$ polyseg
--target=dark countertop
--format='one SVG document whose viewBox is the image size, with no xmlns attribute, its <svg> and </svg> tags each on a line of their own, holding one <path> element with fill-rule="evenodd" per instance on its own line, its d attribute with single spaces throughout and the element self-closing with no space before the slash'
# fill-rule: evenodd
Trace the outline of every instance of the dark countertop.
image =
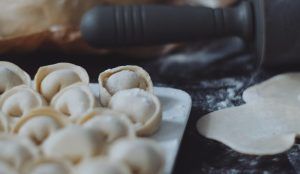
<svg viewBox="0 0 300 174">
<path fill-rule="evenodd" d="M 50 64 L 63 61 L 74 63 L 82 66 L 87 69 L 92 82 L 96 82 L 99 73 L 108 68 L 128 64 L 136 64 L 145 68 L 151 75 L 156 86 L 167 86 L 181 89 L 186 91 L 192 96 L 193 102 L 192 110 L 176 162 L 173 174 L 230 173 L 300 173 L 300 144 L 295 145 L 292 149 L 285 153 L 277 155 L 264 157 L 243 155 L 233 151 L 220 143 L 203 138 L 197 133 L 195 125 L 197 120 L 206 113 L 223 108 L 242 104 L 241 93 L 248 86 L 258 82 L 278 73 L 289 70 L 296 70 L 298 69 L 277 70 L 277 71 L 261 69 L 257 69 L 251 56 L 242 52 L 237 53 L 231 48 L 221 49 L 222 55 L 203 52 L 196 52 L 190 49 L 185 51 L 183 55 L 180 53 L 160 59 L 138 60 L 118 55 L 97 56 L 79 55 L 69 55 L 37 53 L 28 55 L 18 56 L 12 56 L 2 55 L 2 60 L 12 61 L 23 68 L 33 77 L 39 66 Z"/>
</svg>

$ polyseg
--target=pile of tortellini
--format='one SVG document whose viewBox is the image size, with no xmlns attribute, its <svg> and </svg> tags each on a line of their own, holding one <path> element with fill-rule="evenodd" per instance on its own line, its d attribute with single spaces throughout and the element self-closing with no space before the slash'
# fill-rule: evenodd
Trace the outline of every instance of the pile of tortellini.
<svg viewBox="0 0 300 174">
<path fill-rule="evenodd" d="M 164 164 L 164 154 L 157 143 L 145 137 L 153 134 L 158 130 L 162 117 L 162 109 L 159 99 L 153 93 L 153 85 L 149 74 L 139 66 L 123 66 L 101 72 L 99 76 L 100 96 L 95 96 L 89 86 L 89 76 L 85 69 L 79 66 L 68 63 L 61 63 L 40 67 L 34 78 L 33 85 L 30 76 L 18 66 L 8 62 L 0 61 L 0 173 L 11 174 L 159 174 L 163 172 Z"/>
</svg>

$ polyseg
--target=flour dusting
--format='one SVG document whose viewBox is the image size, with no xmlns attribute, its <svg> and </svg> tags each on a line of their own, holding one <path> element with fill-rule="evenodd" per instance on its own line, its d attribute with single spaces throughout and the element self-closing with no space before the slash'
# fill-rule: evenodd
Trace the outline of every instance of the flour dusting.
<svg viewBox="0 0 300 174">
<path fill-rule="evenodd" d="M 202 81 L 197 84 L 195 84 L 195 89 L 197 86 L 198 90 L 202 90 L 201 95 L 195 96 L 195 98 L 197 102 L 194 102 L 194 106 L 199 106 L 200 104 L 202 108 L 210 112 L 213 111 L 223 109 L 229 107 L 231 107 L 242 104 L 242 100 L 241 95 L 245 86 L 246 84 L 247 86 L 247 79 L 245 78 L 235 79 L 237 78 L 222 78 L 224 79 Z"/>
</svg>

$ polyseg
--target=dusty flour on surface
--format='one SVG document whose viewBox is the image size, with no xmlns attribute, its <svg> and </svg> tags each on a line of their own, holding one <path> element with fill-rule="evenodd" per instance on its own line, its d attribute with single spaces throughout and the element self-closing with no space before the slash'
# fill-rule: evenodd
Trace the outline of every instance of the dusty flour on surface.
<svg viewBox="0 0 300 174">
<path fill-rule="evenodd" d="M 196 107 L 201 107 L 205 110 L 210 112 L 213 111 L 223 109 L 229 107 L 231 107 L 242 104 L 242 93 L 245 87 L 248 83 L 247 82 L 247 78 L 225 78 L 221 79 L 213 80 L 208 80 L 202 81 L 197 84 L 195 84 L 195 88 L 198 88 L 198 91 L 202 91 L 193 97 L 194 101 L 193 105 Z"/>
</svg>

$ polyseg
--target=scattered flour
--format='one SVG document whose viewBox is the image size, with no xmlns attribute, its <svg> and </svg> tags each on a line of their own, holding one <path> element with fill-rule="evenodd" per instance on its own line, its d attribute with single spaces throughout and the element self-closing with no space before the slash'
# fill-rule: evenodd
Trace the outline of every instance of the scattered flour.
<svg viewBox="0 0 300 174">
<path fill-rule="evenodd" d="M 196 102 L 194 102 L 194 106 L 200 106 L 204 109 L 210 112 L 213 111 L 223 109 L 229 107 L 231 107 L 242 104 L 241 95 L 243 91 L 243 90 L 247 84 L 247 78 L 242 78 L 238 79 L 232 78 L 223 78 L 225 79 L 212 80 L 202 81 L 198 84 L 195 84 L 195 88 L 198 88 L 198 90 L 201 90 L 201 94 L 195 95 L 194 97 Z"/>
</svg>

